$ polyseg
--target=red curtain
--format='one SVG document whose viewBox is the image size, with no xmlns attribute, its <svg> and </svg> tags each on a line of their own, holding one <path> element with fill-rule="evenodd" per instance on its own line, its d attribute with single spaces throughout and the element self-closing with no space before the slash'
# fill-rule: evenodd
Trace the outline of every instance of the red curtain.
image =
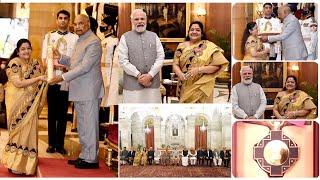
<svg viewBox="0 0 320 180">
<path fill-rule="evenodd" d="M 196 125 L 195 128 L 195 147 L 196 149 L 201 148 L 207 148 L 207 130 L 203 131 L 200 130 L 200 126 L 198 125 Z"/>
<path fill-rule="evenodd" d="M 151 147 L 155 148 L 154 147 L 154 127 L 148 127 L 150 128 L 150 132 L 149 133 L 145 133 L 146 148 L 149 149 Z"/>
</svg>

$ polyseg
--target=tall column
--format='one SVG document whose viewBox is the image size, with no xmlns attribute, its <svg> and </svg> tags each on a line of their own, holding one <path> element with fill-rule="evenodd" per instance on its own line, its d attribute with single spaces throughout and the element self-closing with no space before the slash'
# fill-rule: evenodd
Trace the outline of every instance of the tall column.
<svg viewBox="0 0 320 180">
<path fill-rule="evenodd" d="M 131 147 L 131 121 L 128 119 L 123 118 L 119 119 L 119 129 L 121 134 L 120 135 L 121 143 L 121 147 Z"/>
<path fill-rule="evenodd" d="M 161 147 L 161 119 L 160 117 L 156 117 L 155 119 L 154 117 L 154 146 L 156 146 L 152 148 L 156 149 Z"/>
<path fill-rule="evenodd" d="M 231 149 L 231 116 L 230 114 L 227 114 L 223 115 L 221 119 L 222 125 L 221 131 L 222 133 L 222 147 L 226 147 L 227 149 Z"/>
<path fill-rule="evenodd" d="M 187 116 L 187 125 L 185 133 L 185 146 L 188 148 L 194 148 L 195 146 L 195 116 L 193 115 L 189 115 L 191 116 Z"/>
<path fill-rule="evenodd" d="M 212 112 L 212 118 L 210 126 L 211 131 L 210 132 L 210 145 L 209 147 L 213 149 L 215 148 L 220 149 L 222 145 L 222 130 L 221 125 L 221 114 L 216 108 L 215 111 Z"/>
</svg>

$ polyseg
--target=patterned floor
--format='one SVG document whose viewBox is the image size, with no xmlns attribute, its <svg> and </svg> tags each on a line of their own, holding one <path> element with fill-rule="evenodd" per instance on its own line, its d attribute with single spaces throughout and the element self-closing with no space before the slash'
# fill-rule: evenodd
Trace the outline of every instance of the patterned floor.
<svg viewBox="0 0 320 180">
<path fill-rule="evenodd" d="M 231 175 L 230 168 L 220 167 L 195 167 L 187 166 L 189 167 L 177 166 L 162 166 L 158 165 L 148 166 L 139 166 L 135 167 L 127 165 L 125 165 L 120 167 L 120 177 L 230 177 Z"/>
</svg>

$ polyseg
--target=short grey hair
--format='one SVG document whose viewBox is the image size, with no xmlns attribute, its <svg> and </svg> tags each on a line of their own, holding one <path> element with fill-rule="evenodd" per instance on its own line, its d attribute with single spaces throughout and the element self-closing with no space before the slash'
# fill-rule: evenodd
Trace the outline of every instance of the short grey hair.
<svg viewBox="0 0 320 180">
<path fill-rule="evenodd" d="M 251 71 L 253 71 L 251 67 L 249 66 L 242 66 L 240 70 L 240 74 L 242 74 L 243 70 L 246 69 L 251 69 Z"/>
<path fill-rule="evenodd" d="M 134 10 L 133 10 L 130 16 L 131 20 L 133 19 L 134 14 L 138 13 L 139 12 L 145 13 L 144 14 L 147 18 L 147 14 L 142 10 L 144 9 L 136 9 Z"/>
</svg>

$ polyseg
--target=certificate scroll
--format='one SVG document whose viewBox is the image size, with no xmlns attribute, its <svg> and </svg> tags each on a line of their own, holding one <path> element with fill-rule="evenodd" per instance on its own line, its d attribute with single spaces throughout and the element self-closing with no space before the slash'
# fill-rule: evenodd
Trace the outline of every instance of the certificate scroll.
<svg viewBox="0 0 320 180">
<path fill-rule="evenodd" d="M 49 45 L 47 51 L 47 80 L 50 81 L 54 76 L 54 72 L 53 57 L 53 50 L 51 45 Z"/>
</svg>

